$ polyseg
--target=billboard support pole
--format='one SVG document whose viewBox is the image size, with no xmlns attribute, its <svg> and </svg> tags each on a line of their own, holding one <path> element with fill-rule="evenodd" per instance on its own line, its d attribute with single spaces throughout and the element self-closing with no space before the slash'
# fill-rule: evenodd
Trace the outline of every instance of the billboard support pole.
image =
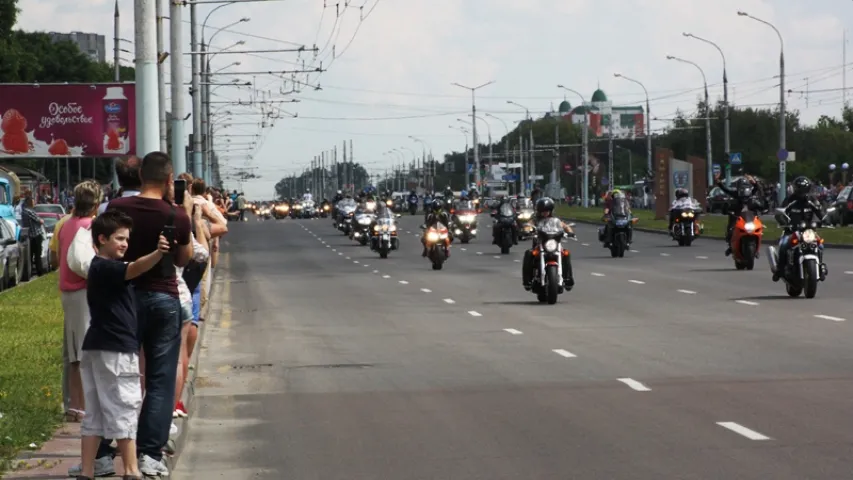
<svg viewBox="0 0 853 480">
<path fill-rule="evenodd" d="M 119 44 L 120 32 L 120 18 L 118 0 L 115 1 L 114 20 L 114 78 L 115 82 L 121 82 L 120 71 L 120 48 Z M 110 163 L 110 176 L 113 189 L 117 191 L 119 187 L 116 168 L 117 159 L 112 159 Z M 59 174 L 59 166 L 57 170 Z"/>
<path fill-rule="evenodd" d="M 192 55 L 192 110 L 193 130 L 192 163 L 193 167 L 192 172 L 193 176 L 200 178 L 204 176 L 207 182 L 207 179 L 204 173 L 202 158 L 202 140 L 203 134 L 201 114 L 202 107 L 201 103 L 202 99 L 202 93 L 200 83 L 201 55 Z M 196 3 L 194 1 L 190 6 L 191 51 L 199 51 L 197 12 Z"/>
<path fill-rule="evenodd" d="M 154 0 L 134 0 L 135 63 L 136 71 L 135 75 L 136 85 L 135 95 L 136 103 L 137 155 L 141 158 L 151 152 L 158 150 L 159 144 L 159 126 L 157 88 L 157 60 L 155 27 L 156 23 L 156 15 L 154 5 Z M 182 71 L 182 66 L 179 65 L 178 71 Z"/>
<path fill-rule="evenodd" d="M 171 101 L 172 113 L 171 152 L 173 167 L 176 176 L 187 171 L 186 157 L 184 148 L 185 136 L 183 127 L 185 122 L 184 113 L 183 84 L 183 63 L 182 7 L 179 2 L 172 0 L 170 4 L 170 33 L 171 67 Z"/>
</svg>

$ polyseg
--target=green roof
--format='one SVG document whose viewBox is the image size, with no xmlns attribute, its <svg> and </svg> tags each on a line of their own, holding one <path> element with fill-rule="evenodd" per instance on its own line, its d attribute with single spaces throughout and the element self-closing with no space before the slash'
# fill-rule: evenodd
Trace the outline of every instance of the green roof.
<svg viewBox="0 0 853 480">
<path fill-rule="evenodd" d="M 559 113 L 567 113 L 571 111 L 571 106 L 569 102 L 565 100 L 564 100 L 560 103 L 559 108 Z"/>
<path fill-rule="evenodd" d="M 605 102 L 607 101 L 607 97 L 605 93 L 600 89 L 597 89 L 593 94 L 591 102 Z"/>
</svg>

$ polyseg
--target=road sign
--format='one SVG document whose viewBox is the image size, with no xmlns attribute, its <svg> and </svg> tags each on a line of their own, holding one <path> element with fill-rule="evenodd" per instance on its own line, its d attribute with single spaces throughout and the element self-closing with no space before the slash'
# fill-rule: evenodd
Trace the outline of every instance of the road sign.
<svg viewBox="0 0 853 480">
<path fill-rule="evenodd" d="M 502 176 L 502 180 L 506 181 L 513 182 L 518 180 L 518 175 L 511 174 L 507 174 Z"/>
<path fill-rule="evenodd" d="M 720 164 L 716 164 L 715 162 L 712 167 L 713 174 L 716 176 L 721 174 L 721 168 Z"/>
<path fill-rule="evenodd" d="M 778 160 L 782 161 L 786 161 L 788 158 L 789 152 L 785 149 L 781 149 L 777 152 L 777 156 Z"/>
<path fill-rule="evenodd" d="M 738 152 L 734 153 L 730 153 L 729 156 L 729 164 L 734 165 L 741 165 L 742 163 L 742 153 Z"/>
<path fill-rule="evenodd" d="M 796 152 L 792 151 L 789 151 L 786 160 L 788 162 L 792 162 L 796 161 Z"/>
<path fill-rule="evenodd" d="M 474 164 L 468 164 L 468 170 L 467 168 L 468 173 L 473 173 L 474 171 Z"/>
<path fill-rule="evenodd" d="M 786 172 L 786 164 L 787 162 L 783 160 L 779 162 L 779 170 L 781 174 L 787 173 Z"/>
<path fill-rule="evenodd" d="M 603 186 L 607 186 L 609 184 L 609 180 L 608 177 L 602 177 L 601 182 L 601 183 Z"/>
<path fill-rule="evenodd" d="M 544 176 L 542 175 L 530 175 L 529 178 L 531 180 L 544 180 Z"/>
</svg>

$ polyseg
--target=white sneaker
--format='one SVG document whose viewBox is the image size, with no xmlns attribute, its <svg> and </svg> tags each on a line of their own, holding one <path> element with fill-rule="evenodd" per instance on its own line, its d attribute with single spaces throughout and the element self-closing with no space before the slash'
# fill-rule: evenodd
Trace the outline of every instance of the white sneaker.
<svg viewBox="0 0 853 480">
<path fill-rule="evenodd" d="M 177 426 L 174 422 L 171 424 L 169 436 L 170 434 L 170 436 L 178 434 L 179 431 Z"/>
<path fill-rule="evenodd" d="M 138 468 L 143 475 L 151 477 L 158 477 L 162 476 L 165 477 L 169 476 L 169 471 L 163 459 L 158 461 L 143 453 L 138 460 Z"/>
<path fill-rule="evenodd" d="M 95 460 L 94 469 L 94 476 L 97 477 L 115 476 L 114 459 L 110 456 L 105 456 Z M 82 476 L 82 465 L 79 464 L 68 469 L 68 476 L 73 477 Z"/>
</svg>

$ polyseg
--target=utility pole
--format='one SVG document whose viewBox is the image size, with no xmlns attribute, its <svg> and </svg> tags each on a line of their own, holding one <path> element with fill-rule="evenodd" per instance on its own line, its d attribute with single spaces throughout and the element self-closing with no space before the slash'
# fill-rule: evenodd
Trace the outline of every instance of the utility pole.
<svg viewBox="0 0 853 480">
<path fill-rule="evenodd" d="M 185 140 L 184 127 L 185 120 L 183 90 L 184 86 L 183 65 L 182 4 L 172 1 L 170 5 L 170 13 L 171 87 L 172 133 L 171 138 L 173 171 L 177 174 L 186 172 L 187 168 L 184 144 Z"/>
<path fill-rule="evenodd" d="M 202 104 L 201 75 L 200 64 L 201 60 L 200 55 L 191 55 L 192 75 L 192 118 L 193 124 L 192 173 L 194 177 L 201 178 L 205 177 L 205 173 L 203 165 L 202 147 L 203 131 L 201 111 L 202 111 Z M 190 6 L 191 51 L 195 52 L 199 50 L 198 28 L 197 17 L 197 5 L 194 1 Z"/>
<path fill-rule="evenodd" d="M 121 82 L 120 49 L 120 18 L 118 0 L 115 1 L 114 18 L 114 82 Z M 114 189 L 118 190 L 119 187 L 116 168 L 116 159 L 111 160 L 111 182 Z M 57 193 L 59 192 L 60 186 L 59 182 L 61 175 L 61 168 L 59 163 L 57 161 Z"/>
<path fill-rule="evenodd" d="M 476 90 L 492 84 L 495 82 L 493 80 L 476 87 L 469 87 L 456 83 L 451 84 L 471 91 L 472 99 L 472 131 L 474 154 L 475 181 L 477 186 L 477 191 L 481 192 L 480 164 L 479 153 L 479 143 L 477 135 L 476 116 L 475 94 Z M 465 167 L 466 177 L 466 184 L 463 189 L 468 189 L 467 162 L 467 158 Z"/>
<path fill-rule="evenodd" d="M 136 86 L 135 98 L 136 102 L 137 148 L 137 155 L 141 158 L 150 152 L 157 151 L 159 146 L 159 128 L 158 101 L 156 89 L 157 81 L 156 34 L 156 15 L 155 6 L 151 0 L 134 0 L 134 14 Z"/>
<path fill-rule="evenodd" d="M 164 18 L 162 10 L 162 4 L 163 0 L 155 0 L 156 20 L 157 52 L 158 91 L 159 107 L 158 109 L 160 130 L 159 134 L 160 142 L 160 151 L 164 152 L 168 152 L 169 147 L 167 110 L 166 93 L 165 68 L 163 61 L 166 54 L 165 50 L 164 27 L 163 29 Z"/>
<path fill-rule="evenodd" d="M 342 153 L 343 167 L 344 188 L 351 193 L 349 189 L 350 181 L 349 165 L 347 161 L 347 146 L 346 141 L 343 141 Z"/>
<path fill-rule="evenodd" d="M 349 142 L 350 162 L 350 163 L 352 178 L 353 189 L 355 184 L 354 165 L 353 166 L 354 158 L 352 141 L 350 138 Z M 354 190 L 353 191 L 353 195 L 355 193 Z"/>
<path fill-rule="evenodd" d="M 339 185 L 339 178 L 337 158 L 337 147 L 335 144 L 333 151 L 333 158 L 334 184 L 334 188 L 336 192 L 340 190 Z"/>
</svg>

